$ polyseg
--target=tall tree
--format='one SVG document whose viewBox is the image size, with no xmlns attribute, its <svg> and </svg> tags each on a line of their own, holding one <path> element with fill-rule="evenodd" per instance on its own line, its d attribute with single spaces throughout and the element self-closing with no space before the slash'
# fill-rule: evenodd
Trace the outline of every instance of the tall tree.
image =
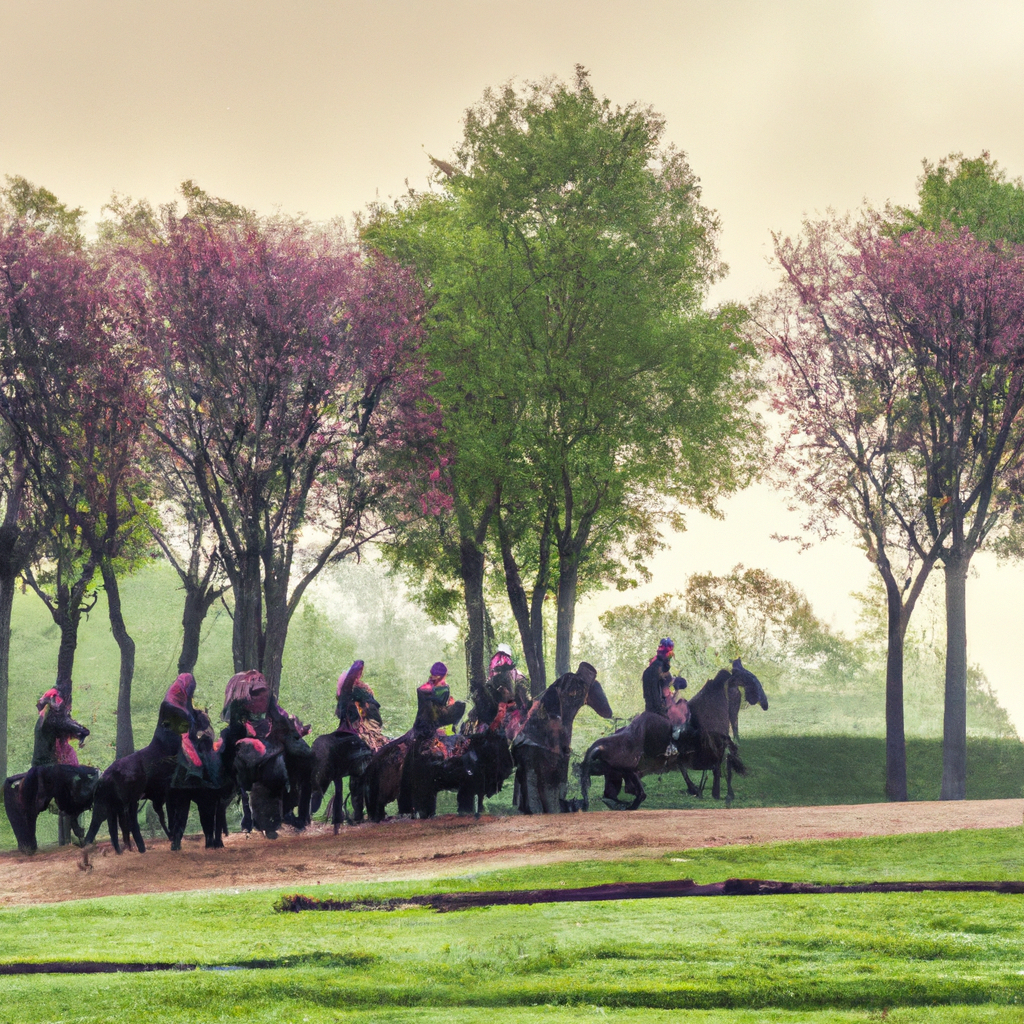
<svg viewBox="0 0 1024 1024">
<path fill-rule="evenodd" d="M 744 483 L 753 468 L 753 419 L 746 409 L 751 387 L 744 374 L 751 350 L 738 339 L 739 310 L 704 311 L 706 288 L 722 271 L 715 250 L 716 219 L 700 204 L 700 188 L 682 153 L 660 145 L 665 123 L 652 110 L 634 103 L 622 109 L 595 95 L 581 67 L 573 87 L 554 81 L 490 92 L 466 114 L 464 135 L 451 163 L 437 160 L 439 194 L 411 194 L 392 211 L 378 211 L 367 237 L 395 258 L 413 261 L 437 306 L 428 346 L 432 365 L 444 375 L 438 390 L 446 423 L 470 424 L 450 430 L 453 466 L 486 453 L 490 479 L 501 486 L 481 498 L 469 545 L 477 551 L 484 516 L 497 496 L 503 565 L 525 650 L 536 654 L 537 622 L 527 613 L 518 560 L 525 553 L 538 574 L 533 597 L 547 592 L 547 557 L 557 591 L 555 673 L 569 671 L 575 609 L 581 581 L 628 577 L 623 552 L 634 549 L 636 569 L 657 541 L 657 524 L 678 517 L 679 503 L 710 509 L 718 495 Z"/>
<path fill-rule="evenodd" d="M 887 782 L 890 798 L 905 799 L 905 761 L 902 752 L 902 645 L 909 617 L 930 567 L 940 560 L 946 569 L 947 655 L 942 798 L 963 798 L 966 780 L 966 650 L 965 581 L 970 560 L 1013 502 L 1005 486 L 1024 448 L 1024 276 L 1024 260 L 1012 247 L 976 240 L 967 229 L 932 232 L 920 228 L 895 237 L 891 226 L 874 215 L 858 225 L 820 225 L 810 228 L 803 243 L 779 242 L 776 249 L 789 281 L 781 303 L 789 316 L 776 319 L 771 342 L 781 364 L 778 404 L 792 417 L 791 451 L 804 461 L 799 479 L 805 492 L 816 491 L 826 508 L 846 514 L 854 522 L 885 583 L 889 610 L 889 661 L 887 669 Z M 902 587 L 891 562 L 894 547 L 907 553 Z"/>
<path fill-rule="evenodd" d="M 85 565 L 102 574 L 111 628 L 121 656 L 118 696 L 117 756 L 132 751 L 131 686 L 134 669 L 134 645 L 123 619 L 116 568 L 131 545 L 138 526 L 142 431 L 146 407 L 138 354 L 119 331 L 106 299 L 105 273 L 85 249 L 76 225 L 82 211 L 67 211 L 44 189 L 35 189 L 18 178 L 7 193 L 14 213 L 8 211 L 0 228 L 3 273 L 0 283 L 0 382 L 4 396 L 0 408 L 32 482 L 35 497 L 88 552 Z M 70 689 L 71 678 L 57 681 Z"/>
<path fill-rule="evenodd" d="M 125 266 L 137 275 L 133 295 L 136 329 L 144 335 L 158 371 L 154 384 L 156 410 L 150 427 L 194 484 L 218 539 L 219 552 L 234 598 L 233 653 L 237 670 L 259 668 L 277 690 L 289 622 L 304 591 L 325 565 L 354 552 L 384 529 L 378 509 L 404 480 L 388 471 L 389 454 L 403 447 L 422 445 L 432 435 L 432 409 L 423 402 L 423 370 L 416 356 L 419 292 L 410 279 L 383 260 L 365 265 L 337 226 L 317 227 L 293 218 L 259 219 L 185 184 L 188 211 L 182 216 L 169 206 L 156 218 L 136 209 L 122 219 Z M 301 565 L 297 557 L 300 543 L 309 545 Z"/>
</svg>

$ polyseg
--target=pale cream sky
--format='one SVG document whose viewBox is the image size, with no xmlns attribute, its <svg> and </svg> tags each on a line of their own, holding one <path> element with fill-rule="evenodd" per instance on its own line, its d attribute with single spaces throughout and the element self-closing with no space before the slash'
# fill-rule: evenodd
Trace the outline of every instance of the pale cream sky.
<svg viewBox="0 0 1024 1024">
<path fill-rule="evenodd" d="M 989 150 L 1014 178 L 1024 173 L 1024 10 L 1010 2 L 753 2 L 746 0 L 639 2 L 320 2 L 269 0 L 146 3 L 0 0 L 4 95 L 0 110 L 0 174 L 22 174 L 97 218 L 111 191 L 164 203 L 183 179 L 262 212 L 303 212 L 316 219 L 347 214 L 427 180 L 427 153 L 445 156 L 459 138 L 461 113 L 490 85 L 553 74 L 569 80 L 578 61 L 591 69 L 593 88 L 618 103 L 642 100 L 666 115 L 667 138 L 685 151 L 722 223 L 721 249 L 732 270 L 713 298 L 745 300 L 774 282 L 767 264 L 773 230 L 794 233 L 805 215 L 872 202 L 911 202 L 922 159 Z M 778 497 L 759 487 L 725 505 L 723 522 L 697 520 L 655 567 L 655 582 L 642 597 L 677 588 L 692 570 L 726 571 L 738 561 L 767 568 L 805 588 L 820 614 L 844 627 L 852 626 L 850 591 L 864 588 L 873 570 L 853 546 L 834 541 L 802 556 L 769 540 L 773 532 L 793 533 L 794 521 Z M 1024 572 L 981 557 L 969 590 L 969 656 L 981 664 L 1024 733 L 1024 687 L 1014 672 L 1024 593 Z M 611 594 L 580 618 L 622 598 Z"/>
</svg>

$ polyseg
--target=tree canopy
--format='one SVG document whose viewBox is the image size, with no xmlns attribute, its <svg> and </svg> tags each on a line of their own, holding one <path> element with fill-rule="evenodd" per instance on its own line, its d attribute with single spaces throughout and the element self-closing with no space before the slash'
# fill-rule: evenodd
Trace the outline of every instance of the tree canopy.
<svg viewBox="0 0 1024 1024">
<path fill-rule="evenodd" d="M 664 120 L 640 103 L 618 108 L 594 93 L 583 68 L 572 87 L 554 80 L 492 91 L 466 113 L 464 134 L 451 163 L 437 160 L 436 192 L 411 193 L 390 209 L 377 208 L 364 233 L 369 243 L 416 269 L 433 303 L 426 352 L 441 378 L 433 390 L 441 405 L 455 508 L 474 509 L 458 524 L 460 545 L 476 555 L 474 588 L 482 588 L 482 560 L 491 523 L 501 538 L 505 579 L 536 573 L 534 595 L 557 591 L 556 673 L 568 671 L 575 607 L 580 586 L 628 582 L 657 544 L 660 522 L 680 522 L 681 506 L 712 508 L 717 496 L 745 483 L 755 469 L 757 424 L 747 405 L 753 390 L 746 371 L 753 352 L 739 337 L 739 309 L 704 310 L 707 287 L 724 270 L 716 255 L 717 219 L 700 202 L 700 187 L 682 152 L 662 145 Z M 530 622 L 520 594 L 518 622 L 532 672 L 539 661 L 536 622 Z M 480 597 L 466 593 L 472 636 L 481 629 Z"/>
</svg>

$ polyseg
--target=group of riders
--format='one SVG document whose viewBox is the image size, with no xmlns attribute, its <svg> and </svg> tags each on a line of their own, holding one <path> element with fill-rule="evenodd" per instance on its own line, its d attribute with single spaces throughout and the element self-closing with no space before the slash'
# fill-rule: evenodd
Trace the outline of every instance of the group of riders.
<svg viewBox="0 0 1024 1024">
<path fill-rule="evenodd" d="M 228 725 L 218 738 L 207 714 L 193 705 L 196 682 L 189 672 L 178 676 L 161 701 L 157 729 L 150 747 L 129 757 L 138 757 L 154 747 L 154 758 L 166 765 L 173 758 L 162 799 L 172 791 L 186 791 L 184 816 L 187 820 L 189 790 L 219 790 L 232 799 L 241 790 L 245 815 L 249 814 L 247 794 L 256 802 L 259 783 L 267 787 L 265 766 L 269 757 L 281 754 L 282 791 L 290 794 L 292 808 L 298 805 L 301 787 L 294 766 L 306 762 L 311 773 L 314 753 L 304 739 L 310 728 L 282 709 L 262 674 L 254 671 L 235 674 L 227 685 L 222 718 Z M 458 734 L 454 732 L 467 706 L 451 696 L 447 667 L 440 661 L 431 666 L 427 680 L 417 688 L 417 714 L 413 729 L 397 742 L 384 736 L 379 702 L 364 676 L 364 661 L 357 660 L 338 678 L 335 713 L 339 724 L 332 738 L 352 737 L 370 756 L 405 739 L 439 762 L 464 749 L 452 738 L 500 730 L 508 744 L 544 745 L 533 738 L 551 716 L 552 704 L 543 697 L 531 699 L 528 679 L 517 670 L 510 646 L 498 645 L 482 683 L 470 687 L 471 709 Z M 42 695 L 38 702 L 31 770 L 48 770 L 57 781 L 50 784 L 57 806 L 60 787 L 69 780 L 96 787 L 98 772 L 80 767 L 73 743 L 81 746 L 90 730 L 72 717 L 70 684 L 59 684 Z M 688 704 L 680 695 L 687 680 L 672 673 L 673 640 L 663 637 L 641 677 L 645 711 L 668 719 L 673 728 L 665 757 L 672 756 L 693 730 Z M 6 780 L 5 795 L 9 818 L 19 789 L 31 773 Z M 584 661 L 574 677 L 589 683 L 596 681 L 596 671 Z M 232 746 L 233 762 L 229 772 L 222 767 L 226 743 Z M 41 778 L 31 791 L 41 800 L 48 793 Z M 131 799 L 130 783 L 123 784 L 122 801 Z M 115 763 L 103 775 L 116 781 Z M 568 764 L 567 748 L 557 752 Z M 144 798 L 158 802 L 148 789 Z M 150 763 L 141 757 L 143 774 Z M 342 798 L 339 779 L 335 799 Z M 89 838 L 95 835 L 96 814 Z"/>
</svg>

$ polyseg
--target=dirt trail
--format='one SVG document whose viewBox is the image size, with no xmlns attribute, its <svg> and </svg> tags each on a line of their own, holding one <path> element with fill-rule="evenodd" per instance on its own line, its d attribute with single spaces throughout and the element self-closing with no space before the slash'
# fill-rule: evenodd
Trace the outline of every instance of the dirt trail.
<svg viewBox="0 0 1024 1024">
<path fill-rule="evenodd" d="M 26 858 L 15 853 L 0 854 L 0 904 L 60 901 L 110 895 L 237 888 L 259 888 L 431 877 L 537 863 L 655 856 L 687 848 L 777 841 L 1020 826 L 1024 817 L 1024 799 L 855 805 L 801 808 L 711 809 L 589 813 L 540 817 L 484 817 L 478 820 L 447 816 L 425 821 L 398 820 L 345 828 L 337 838 L 329 826 L 315 825 L 300 834 L 284 832 L 275 842 L 259 836 L 230 835 L 223 850 L 205 851 L 199 838 L 187 839 L 181 852 L 171 852 L 167 841 L 154 841 L 146 854 L 114 854 L 109 843 L 98 844 L 85 854 L 76 848 L 51 849 Z"/>
</svg>

